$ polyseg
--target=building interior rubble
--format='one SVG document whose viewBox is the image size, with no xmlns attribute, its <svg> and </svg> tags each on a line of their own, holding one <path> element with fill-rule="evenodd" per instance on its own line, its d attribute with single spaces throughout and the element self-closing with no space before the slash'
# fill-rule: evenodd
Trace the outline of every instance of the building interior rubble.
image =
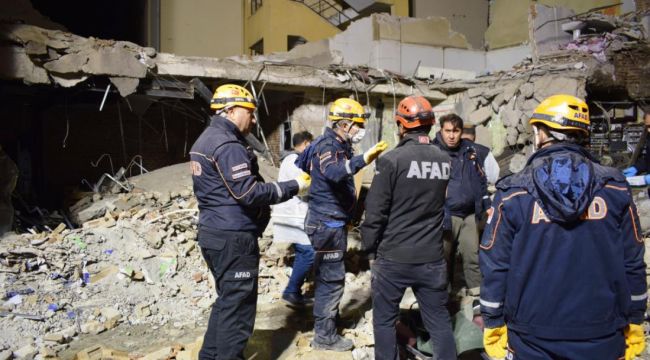
<svg viewBox="0 0 650 360">
<path fill-rule="evenodd" d="M 159 0 L 95 2 L 76 0 L 0 0 L 0 255 L 0 359 L 105 359 L 182 360 L 197 359 L 215 296 L 215 284 L 197 242 L 199 204 L 193 191 L 189 149 L 210 122 L 212 93 L 223 84 L 237 84 L 250 90 L 257 102 L 256 125 L 246 139 L 258 157 L 261 176 L 268 182 L 277 180 L 281 161 L 292 148 L 291 136 L 306 130 L 318 137 L 328 125 L 328 110 L 336 98 L 350 97 L 360 102 L 369 114 L 365 137 L 353 147 L 361 154 L 383 139 L 391 150 L 398 144 L 395 110 L 400 100 L 414 94 L 430 101 L 436 119 L 453 112 L 475 127 L 476 143 L 489 147 L 500 167 L 499 178 L 520 172 L 533 152 L 533 132 L 528 122 L 540 102 L 553 94 L 566 94 L 587 100 L 591 122 L 588 150 L 601 164 L 623 170 L 644 156 L 644 114 L 650 111 L 650 0 Z M 260 259 L 255 327 L 244 354 L 246 359 L 375 359 L 370 264 L 362 251 L 359 227 L 364 218 L 363 202 L 376 172 L 372 164 L 354 176 L 358 200 L 345 254 L 345 288 L 339 309 L 342 336 L 354 340 L 355 349 L 339 353 L 311 349 L 314 321 L 310 308 L 295 309 L 282 302 L 282 291 L 291 276 L 294 256 L 287 243 L 275 242 L 270 224 L 259 239 Z M 449 307 L 459 359 L 484 359 L 482 325 L 465 287 L 453 288 Z M 433 359 L 431 346 L 414 294 L 408 290 L 401 302 L 397 336 L 404 359 Z M 632 187 L 646 249 L 650 244 L 650 199 L 645 186 Z M 309 276 L 303 290 L 313 293 L 315 284 Z M 646 341 L 650 338 L 650 323 L 645 321 Z M 650 349 L 638 358 L 650 359 Z M 435 124 L 431 136 L 441 128 Z"/>
</svg>

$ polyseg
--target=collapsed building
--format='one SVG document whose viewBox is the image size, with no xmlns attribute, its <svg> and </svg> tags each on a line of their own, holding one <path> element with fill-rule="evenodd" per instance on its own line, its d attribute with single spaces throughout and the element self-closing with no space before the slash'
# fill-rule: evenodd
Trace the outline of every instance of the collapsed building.
<svg viewBox="0 0 650 360">
<path fill-rule="evenodd" d="M 12 207 L 0 207 L 0 220 L 11 223 L 16 232 L 0 239 L 0 272 L 5 298 L 0 311 L 0 326 L 8 330 L 2 336 L 0 359 L 41 357 L 128 358 L 130 354 L 97 346 L 77 339 L 119 331 L 122 338 L 165 332 L 158 343 L 127 349 L 148 359 L 195 358 L 206 309 L 214 302 L 212 285 L 195 243 L 197 206 L 191 190 L 186 152 L 208 122 L 211 90 L 229 81 L 248 86 L 260 101 L 257 130 L 249 140 L 260 155 L 266 180 L 274 179 L 282 152 L 290 148 L 290 135 L 303 129 L 319 135 L 326 124 L 327 108 L 333 99 L 354 94 L 372 113 L 361 151 L 380 139 L 395 145 L 394 108 L 402 97 L 417 93 L 432 101 L 437 116 L 453 111 L 476 127 L 477 142 L 489 146 L 501 165 L 501 176 L 521 170 L 532 150 L 528 119 L 541 99 L 560 92 L 589 99 L 592 123 L 591 151 L 605 164 L 623 168 L 633 161 L 643 128 L 638 122 L 650 97 L 647 27 L 650 2 L 637 0 L 635 11 L 621 16 L 606 15 L 607 5 L 579 13 L 567 8 L 517 1 L 495 1 L 492 8 L 493 23 L 522 7 L 525 14 L 518 36 L 488 28 L 489 50 L 479 49 L 444 18 L 414 19 L 375 14 L 352 23 L 344 31 L 327 40 L 301 45 L 286 53 L 218 59 L 174 55 L 128 42 L 84 37 L 61 30 L 12 21 L 1 22 L 0 71 L 1 82 L 3 164 L 7 164 Z M 263 358 L 319 358 L 308 350 L 308 316 L 288 310 L 277 301 L 288 275 L 290 258 L 267 231 L 261 242 L 260 305 L 251 355 Z M 369 310 L 369 271 L 356 252 L 360 244 L 352 239 L 346 265 L 346 293 L 341 312 L 357 326 L 344 333 L 355 339 L 357 348 L 345 358 L 363 359 L 372 358 L 372 314 Z M 644 232 L 650 231 L 650 201 L 640 192 L 636 199 Z M 360 186 L 370 184 L 371 170 L 356 176 Z M 455 321 L 471 323 L 471 316 L 460 311 Z M 416 308 L 413 297 L 403 299 L 403 309 Z M 297 330 L 286 332 L 288 323 L 297 324 Z"/>
</svg>

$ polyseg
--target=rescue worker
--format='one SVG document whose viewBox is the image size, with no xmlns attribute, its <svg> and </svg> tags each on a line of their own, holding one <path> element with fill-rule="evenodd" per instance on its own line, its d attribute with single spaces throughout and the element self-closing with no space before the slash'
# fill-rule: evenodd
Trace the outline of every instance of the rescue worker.
<svg viewBox="0 0 650 360">
<path fill-rule="evenodd" d="M 640 140 L 643 142 L 641 152 L 634 165 L 623 170 L 623 174 L 627 177 L 633 177 L 639 174 L 645 174 L 640 185 L 650 185 L 650 112 L 646 112 L 644 115 L 644 120 L 645 130 Z M 648 195 L 650 195 L 650 188 L 648 188 Z"/>
<path fill-rule="evenodd" d="M 500 180 L 488 224 L 481 242 L 480 264 L 483 275 L 480 303 L 485 326 L 484 343 L 487 354 L 496 358 L 505 356 L 509 359 L 631 359 L 642 352 L 646 344 L 642 326 L 647 300 L 643 241 L 636 208 L 624 176 L 618 170 L 598 164 L 581 145 L 589 138 L 590 122 L 587 104 L 581 99 L 568 95 L 554 95 L 541 102 L 529 120 L 533 130 L 535 151 L 521 172 Z"/>
<path fill-rule="evenodd" d="M 499 165 L 489 147 L 476 143 L 476 130 L 474 125 L 470 124 L 464 124 L 462 129 L 461 138 L 472 142 L 474 147 L 476 150 L 480 159 L 483 159 L 483 163 L 480 164 L 484 170 L 487 181 L 489 184 L 494 185 L 499 178 L 500 169 Z"/>
<path fill-rule="evenodd" d="M 257 296 L 259 252 L 257 240 L 268 223 L 270 210 L 269 205 L 287 200 L 301 191 L 305 191 L 310 183 L 309 175 L 302 173 L 294 180 L 283 182 L 265 183 L 260 175 L 256 156 L 244 138 L 255 124 L 256 101 L 247 90 L 237 85 L 228 84 L 217 87 L 210 106 L 217 111 L 209 124 L 193 145 L 190 154 L 193 185 L 199 208 L 199 226 L 197 240 L 204 258 L 215 280 L 217 299 L 213 304 L 199 359 L 243 359 L 243 351 L 252 332 L 255 318 Z"/>
<path fill-rule="evenodd" d="M 295 256 L 291 273 L 288 283 L 282 294 L 282 299 L 289 305 L 295 307 L 302 307 L 311 303 L 310 299 L 304 297 L 301 289 L 307 275 L 310 271 L 314 260 L 314 251 L 304 230 L 304 222 L 308 207 L 307 197 L 294 196 L 289 201 L 272 206 L 273 233 L 274 243 L 288 242 L 292 244 Z M 282 159 L 278 176 L 278 181 L 286 181 L 294 178 L 302 172 L 295 164 L 295 160 L 313 140 L 313 135 L 307 131 L 294 133 L 292 139 L 293 151 Z"/>
<path fill-rule="evenodd" d="M 449 181 L 445 207 L 446 214 L 445 227 L 448 231 L 445 235 L 445 250 L 452 282 L 456 251 L 460 253 L 463 263 L 463 272 L 467 288 L 467 294 L 475 298 L 476 311 L 478 311 L 478 296 L 480 292 L 481 275 L 478 262 L 478 250 L 479 240 L 477 224 L 489 207 L 490 200 L 487 191 L 487 180 L 482 165 L 485 161 L 483 152 L 479 152 L 473 142 L 461 138 L 463 127 L 463 120 L 457 114 L 447 114 L 440 118 L 440 130 L 436 135 L 434 143 L 451 157 L 451 173 Z"/>
<path fill-rule="evenodd" d="M 396 324 L 399 314 L 399 305 L 406 288 L 411 287 L 417 299 L 425 327 L 430 335 L 435 359 L 456 359 L 456 351 L 450 319 L 446 306 L 448 300 L 447 287 L 447 270 L 442 240 L 445 194 L 450 174 L 450 157 L 434 145 L 428 135 L 435 120 L 430 103 L 423 96 L 410 96 L 403 99 L 397 107 L 395 118 L 397 122 L 400 140 L 396 148 L 378 160 L 374 178 L 366 200 L 366 216 L 361 228 L 363 250 L 373 258 L 371 287 L 373 307 L 373 325 L 375 344 L 375 359 L 399 360 L 399 353 L 396 338 Z"/>
<path fill-rule="evenodd" d="M 344 256 L 347 246 L 347 228 L 355 207 L 356 197 L 353 175 L 376 159 L 387 146 L 386 142 L 381 141 L 361 155 L 353 156 L 352 144 L 360 141 L 364 135 L 365 120 L 368 116 L 361 104 L 349 98 L 339 98 L 330 106 L 328 119 L 332 122 L 332 128 L 326 128 L 324 134 L 316 139 L 299 157 L 296 164 L 304 171 L 310 173 L 313 181 L 309 196 L 308 213 L 305 222 L 305 230 L 316 252 L 314 263 L 315 276 L 314 321 L 314 338 L 310 345 L 315 349 L 341 351 L 350 350 L 353 346 L 352 341 L 337 334 L 336 323 L 338 308 L 343 292 L 345 275 Z"/>
</svg>

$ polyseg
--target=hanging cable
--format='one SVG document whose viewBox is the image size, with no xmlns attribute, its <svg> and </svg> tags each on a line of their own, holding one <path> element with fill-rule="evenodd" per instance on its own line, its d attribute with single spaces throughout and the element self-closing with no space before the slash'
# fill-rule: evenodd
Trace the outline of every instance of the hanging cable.
<svg viewBox="0 0 650 360">
<path fill-rule="evenodd" d="M 68 136 L 69 136 L 69 132 L 70 122 L 68 114 L 68 100 L 66 95 L 64 102 L 64 114 L 66 122 L 66 131 L 62 144 L 62 148 L 66 148 Z"/>
</svg>

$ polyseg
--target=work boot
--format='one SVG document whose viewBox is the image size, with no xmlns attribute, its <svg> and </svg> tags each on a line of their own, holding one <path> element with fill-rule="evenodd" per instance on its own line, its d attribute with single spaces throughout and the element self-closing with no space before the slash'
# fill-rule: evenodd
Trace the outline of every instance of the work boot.
<svg viewBox="0 0 650 360">
<path fill-rule="evenodd" d="M 340 336 L 338 336 L 336 341 L 331 344 L 324 344 L 320 343 L 313 339 L 310 346 L 315 350 L 325 350 L 341 352 L 346 351 L 353 349 L 354 345 L 353 341 L 349 339 L 344 338 Z"/>
<path fill-rule="evenodd" d="M 282 300 L 290 306 L 293 307 L 304 307 L 306 306 L 313 305 L 313 299 L 305 298 L 302 294 L 296 293 L 283 293 L 282 296 Z"/>
</svg>

